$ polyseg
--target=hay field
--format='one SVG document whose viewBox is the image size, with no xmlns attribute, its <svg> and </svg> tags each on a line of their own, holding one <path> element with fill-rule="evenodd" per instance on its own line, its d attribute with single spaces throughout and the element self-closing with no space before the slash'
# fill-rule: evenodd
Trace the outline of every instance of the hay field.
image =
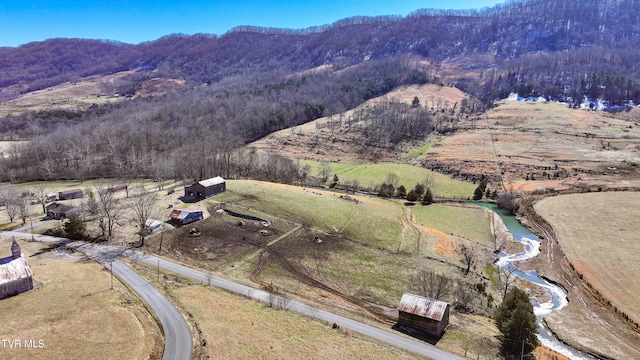
<svg viewBox="0 0 640 360">
<path fill-rule="evenodd" d="M 563 251 L 575 268 L 593 287 L 610 300 L 612 305 L 628 315 L 636 322 L 640 322 L 640 301 L 637 296 L 640 292 L 640 280 L 638 276 L 640 265 L 637 260 L 637 255 L 640 250 L 640 240 L 637 235 L 640 231 L 640 192 L 603 192 L 601 193 L 575 194 L 546 198 L 535 205 L 535 210 L 543 216 L 554 228 Z"/>
<path fill-rule="evenodd" d="M 19 241 L 22 251 L 27 255 L 34 272 L 34 282 L 43 283 L 41 288 L 0 301 L 0 324 L 0 339 L 43 340 L 43 348 L 0 348 L 0 357 L 6 359 L 152 359 L 160 357 L 164 344 L 161 331 L 155 321 L 144 306 L 115 278 L 114 289 L 110 291 L 110 274 L 98 264 L 91 261 L 69 261 L 83 254 L 73 253 L 70 258 L 63 259 L 50 252 L 45 244 Z M 10 255 L 10 239 L 3 238 L 0 242 L 0 257 Z"/>
<path fill-rule="evenodd" d="M 250 300 L 213 288 L 196 285 L 179 288 L 172 291 L 178 300 L 194 317 L 207 344 L 207 354 L 212 359 L 391 359 L 415 359 L 419 357 L 391 347 L 387 345 L 380 345 L 372 340 L 342 329 L 332 329 L 331 324 L 325 324 L 295 313 L 275 309 L 263 304 Z"/>
</svg>

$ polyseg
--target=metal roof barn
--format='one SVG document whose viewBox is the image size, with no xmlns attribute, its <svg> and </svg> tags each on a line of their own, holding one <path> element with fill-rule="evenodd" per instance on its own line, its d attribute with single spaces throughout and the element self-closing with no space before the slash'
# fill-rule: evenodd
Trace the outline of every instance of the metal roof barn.
<svg viewBox="0 0 640 360">
<path fill-rule="evenodd" d="M 12 296 L 33 289 L 33 272 L 26 257 L 21 252 L 20 248 L 14 239 L 11 247 L 12 255 L 4 258 L 0 258 L 0 299 Z"/>
<path fill-rule="evenodd" d="M 441 337 L 445 329 L 449 322 L 449 309 L 450 307 L 448 303 L 412 294 L 403 294 L 403 295 L 397 308 L 399 312 L 398 324 L 410 327 L 426 333 L 431 336 Z"/>
</svg>

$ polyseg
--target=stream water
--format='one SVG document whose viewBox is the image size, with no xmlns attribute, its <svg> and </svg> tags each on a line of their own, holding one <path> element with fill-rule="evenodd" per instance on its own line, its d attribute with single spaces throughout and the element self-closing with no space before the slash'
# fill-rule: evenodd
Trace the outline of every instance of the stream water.
<svg viewBox="0 0 640 360">
<path fill-rule="evenodd" d="M 594 360 L 595 358 L 579 351 L 559 341 L 543 324 L 543 318 L 553 311 L 561 309 L 569 304 L 565 293 L 563 289 L 539 277 L 535 270 L 529 271 L 523 271 L 517 268 L 517 263 L 537 256 L 540 252 L 539 248 L 541 240 L 522 225 L 518 221 L 515 217 L 510 215 L 493 204 L 478 204 L 494 211 L 500 216 L 507 228 L 514 235 L 514 240 L 524 245 L 524 252 L 513 254 L 499 253 L 500 258 L 496 264 L 501 268 L 512 269 L 515 276 L 543 288 L 550 297 L 550 301 L 541 303 L 535 298 L 531 299 L 534 309 L 538 326 L 538 337 L 543 346 L 547 347 L 571 359 L 586 360 Z"/>
</svg>

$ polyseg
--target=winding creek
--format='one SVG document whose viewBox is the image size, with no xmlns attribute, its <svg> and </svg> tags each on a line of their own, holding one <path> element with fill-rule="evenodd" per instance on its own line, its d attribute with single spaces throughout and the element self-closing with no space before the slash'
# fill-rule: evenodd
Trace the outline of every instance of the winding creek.
<svg viewBox="0 0 640 360">
<path fill-rule="evenodd" d="M 561 309 L 569 304 L 565 292 L 559 287 L 539 277 L 535 270 L 527 271 L 523 271 L 517 268 L 517 263 L 537 256 L 541 252 L 539 251 L 541 240 L 522 225 L 518 221 L 515 217 L 508 214 L 493 204 L 479 204 L 482 206 L 491 209 L 499 215 L 508 230 L 513 236 L 515 241 L 522 243 L 524 246 L 524 251 L 516 254 L 511 254 L 499 253 L 500 258 L 496 264 L 501 268 L 512 269 L 515 276 L 543 288 L 550 297 L 551 301 L 541 303 L 535 298 L 531 299 L 536 317 L 538 326 L 538 337 L 543 346 L 547 347 L 571 359 L 586 360 L 591 360 L 596 358 L 579 351 L 559 341 L 543 324 L 543 318 L 553 311 Z"/>
</svg>

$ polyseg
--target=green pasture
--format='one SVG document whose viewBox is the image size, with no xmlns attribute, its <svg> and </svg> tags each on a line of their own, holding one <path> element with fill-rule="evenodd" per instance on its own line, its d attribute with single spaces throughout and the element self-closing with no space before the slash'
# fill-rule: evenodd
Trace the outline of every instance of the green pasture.
<svg viewBox="0 0 640 360">
<path fill-rule="evenodd" d="M 462 237 L 483 245 L 494 247 L 493 240 L 490 228 L 491 218 L 490 213 L 481 208 L 477 207 L 466 207 L 454 205 L 438 204 L 434 204 L 427 206 L 416 206 L 412 209 L 415 215 L 415 221 L 420 224 L 439 230 L 446 233 Z"/>
<path fill-rule="evenodd" d="M 328 260 L 322 262 L 320 279 L 346 293 L 376 303 L 392 306 L 403 293 L 410 290 L 409 276 L 425 266 L 440 272 L 449 272 L 454 277 L 459 276 L 458 268 L 428 259 L 425 255 L 459 266 L 459 261 L 440 255 L 411 247 L 398 252 L 400 235 L 403 231 L 402 219 L 407 216 L 402 202 L 371 197 L 360 197 L 359 204 L 340 198 L 342 193 L 253 181 L 228 180 L 226 192 L 207 201 L 226 203 L 227 208 L 236 211 L 257 214 L 272 214 L 276 221 L 292 221 L 335 236 L 339 230 L 342 236 L 337 238 L 344 242 L 343 250 L 330 252 Z M 489 214 L 480 209 L 433 204 L 429 206 L 416 205 L 412 207 L 416 215 L 416 222 L 486 245 L 492 246 L 492 237 L 490 231 Z M 282 272 L 269 265 L 262 274 L 263 280 L 280 284 Z M 304 267 L 314 274 L 318 265 L 311 253 L 298 260 Z M 403 243 L 415 242 L 416 230 L 409 226 L 404 231 Z"/>
<path fill-rule="evenodd" d="M 395 174 L 398 178 L 398 185 L 403 185 L 408 191 L 414 188 L 417 183 L 424 183 L 428 179 L 433 184 L 432 191 L 436 197 L 455 198 L 466 198 L 472 196 L 477 185 L 467 182 L 454 179 L 450 177 L 421 167 L 406 164 L 392 163 L 362 164 L 330 163 L 331 170 L 330 181 L 334 174 L 338 176 L 340 182 L 344 183 L 357 180 L 360 186 L 367 187 L 373 189 L 386 181 L 389 174 Z M 304 161 L 303 163 L 310 165 L 312 175 L 316 176 L 320 169 L 322 163 L 314 161 Z"/>
<path fill-rule="evenodd" d="M 395 206 L 385 206 L 385 200 L 374 198 L 367 198 L 367 202 L 356 202 L 340 199 L 341 193 L 322 192 L 309 188 L 305 189 L 252 181 L 243 181 L 229 180 L 227 184 L 227 192 L 217 195 L 214 200 L 224 202 L 233 207 L 246 208 L 251 209 L 309 226 L 330 234 L 339 232 L 350 238 L 368 243 L 372 246 L 392 248 L 399 236 L 402 226 L 399 218 L 401 215 Z"/>
</svg>

